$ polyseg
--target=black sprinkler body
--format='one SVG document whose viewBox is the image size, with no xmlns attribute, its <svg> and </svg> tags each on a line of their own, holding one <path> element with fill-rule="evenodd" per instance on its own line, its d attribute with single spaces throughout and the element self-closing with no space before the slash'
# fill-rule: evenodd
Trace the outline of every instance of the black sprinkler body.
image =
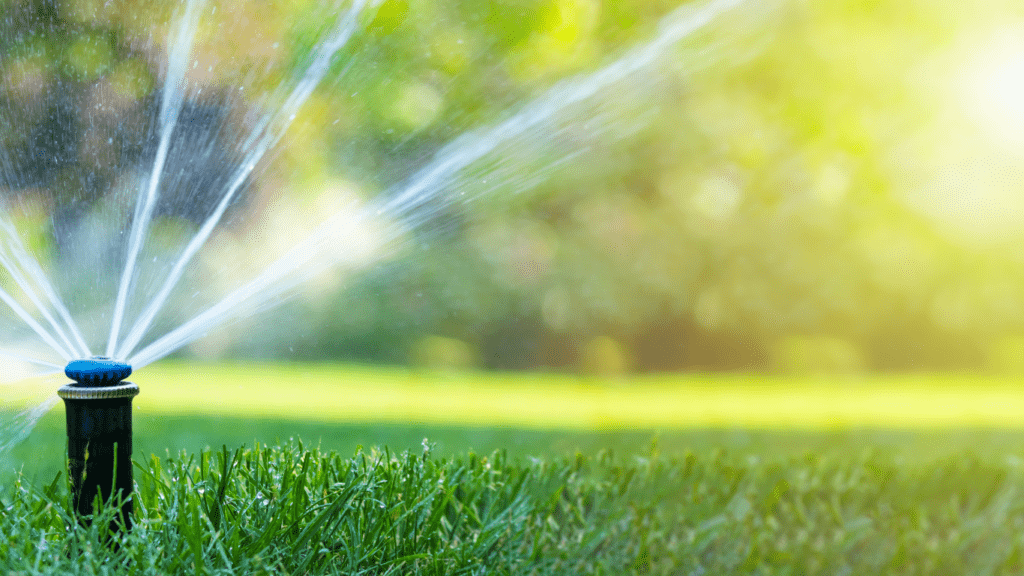
<svg viewBox="0 0 1024 576">
<path fill-rule="evenodd" d="M 132 400 L 139 392 L 138 385 L 122 380 L 130 375 L 132 370 L 128 364 L 102 357 L 71 361 L 65 368 L 65 375 L 76 381 L 65 385 L 58 390 L 58 396 L 65 401 L 68 444 L 68 472 L 71 485 L 72 507 L 83 521 L 93 513 L 93 504 L 98 494 L 105 503 L 115 493 L 122 501 L 120 520 L 110 527 L 115 531 L 122 525 L 126 531 L 131 528 L 133 507 L 131 496 L 133 491 L 132 452 Z"/>
</svg>

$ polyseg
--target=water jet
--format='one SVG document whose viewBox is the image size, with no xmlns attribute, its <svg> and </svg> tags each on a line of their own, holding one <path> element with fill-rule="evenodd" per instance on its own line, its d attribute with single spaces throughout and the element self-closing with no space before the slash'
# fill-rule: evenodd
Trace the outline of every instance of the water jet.
<svg viewBox="0 0 1024 576">
<path fill-rule="evenodd" d="M 747 19 L 751 0 L 689 2 L 664 17 L 654 36 L 590 71 L 560 80 L 504 114 L 479 117 L 462 129 L 428 134 L 422 126 L 370 149 L 370 167 L 386 156 L 381 175 L 360 176 L 362 161 L 346 160 L 331 150 L 313 163 L 352 185 L 323 196 L 335 214 L 289 220 L 266 214 L 266 222 L 281 221 L 297 233 L 273 251 L 262 219 L 277 196 L 253 200 L 239 216 L 229 212 L 268 163 L 305 107 L 336 111 L 310 124 L 320 128 L 348 117 L 391 132 L 389 112 L 349 105 L 364 88 L 391 92 L 399 85 L 387 74 L 351 72 L 361 61 L 375 70 L 386 43 L 376 47 L 372 22 L 380 1 L 345 0 L 330 9 L 324 24 L 292 37 L 287 25 L 266 37 L 277 41 L 234 63 L 205 30 L 227 31 L 230 23 L 206 0 L 183 0 L 164 37 L 147 29 L 147 19 L 131 17 L 143 30 L 115 27 L 120 10 L 104 4 L 96 26 L 111 26 L 109 35 L 96 34 L 69 20 L 57 28 L 15 3 L 12 16 L 0 20 L 1 100 L 24 104 L 0 114 L 13 133 L 46 135 L 46 142 L 0 137 L 0 195 L 9 196 L 0 206 L 0 272 L 11 279 L 0 287 L 0 319 L 13 321 L 0 350 L 33 376 L 48 377 L 65 365 L 72 382 L 59 390 L 67 410 L 69 468 L 76 512 L 87 517 L 96 497 L 131 496 L 131 401 L 139 389 L 124 378 L 218 328 L 284 302 L 326 270 L 338 277 L 361 271 L 419 242 L 413 235 L 447 211 L 455 212 L 499 190 L 506 175 L 510 195 L 523 192 L 595 145 L 635 130 L 634 108 L 649 108 L 649 94 L 659 92 L 658 71 L 678 48 L 694 43 L 731 13 Z M 76 31 L 90 32 L 77 44 L 107 59 L 78 69 L 35 50 L 35 36 L 52 34 L 57 45 Z M 26 433 L 46 409 L 18 412 L 9 426 L 0 412 L 0 438 L 7 429 Z M 408 69 L 409 86 L 431 86 L 438 64 L 425 61 Z M 211 128 L 194 132 L 195 109 L 211 109 Z M 672 67 L 696 71 L 714 60 L 702 55 Z M 212 281 L 210 271 L 230 269 L 226 282 Z M 451 86 L 445 73 L 438 77 L 438 94 Z M 412 155 L 399 140 L 425 147 Z M 53 402 L 51 383 L 46 381 L 46 402 Z M 82 126 L 82 131 L 62 131 L 64 126 Z M 344 88 L 340 96 L 316 100 Z M 93 351 L 121 361 L 93 357 Z"/>
<path fill-rule="evenodd" d="M 97 496 L 104 502 L 120 502 L 120 513 L 111 529 L 131 529 L 133 480 L 132 461 L 132 400 L 140 391 L 134 383 L 122 381 L 132 373 L 131 365 L 99 356 L 89 358 L 71 361 L 65 368 L 65 375 L 74 381 L 58 389 L 58 396 L 65 402 L 68 458 L 68 475 L 71 486 L 72 507 L 80 519 L 85 523 L 93 513 Z"/>
</svg>

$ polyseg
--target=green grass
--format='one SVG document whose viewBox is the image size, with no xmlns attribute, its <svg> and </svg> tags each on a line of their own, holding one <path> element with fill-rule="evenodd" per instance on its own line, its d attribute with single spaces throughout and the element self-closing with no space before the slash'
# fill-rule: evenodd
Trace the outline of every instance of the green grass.
<svg viewBox="0 0 1024 576">
<path fill-rule="evenodd" d="M 790 574 L 1019 574 L 1024 568 L 1024 500 L 1020 493 L 1024 461 L 1019 459 L 993 464 L 966 456 L 922 466 L 904 466 L 886 457 L 868 453 L 840 459 L 808 455 L 771 462 L 752 459 L 739 463 L 719 451 L 663 456 L 657 450 L 641 455 L 619 456 L 608 454 L 517 460 L 501 453 L 447 457 L 421 450 L 399 454 L 373 451 L 344 456 L 290 445 L 189 453 L 137 462 L 136 528 L 111 549 L 100 526 L 107 526 L 110 512 L 102 512 L 90 528 L 80 528 L 65 510 L 66 492 L 60 479 L 43 486 L 18 480 L 0 492 L 0 566 L 13 574 Z"/>
<path fill-rule="evenodd" d="M 99 530 L 78 528 L 66 512 L 67 490 L 61 473 L 65 448 L 63 410 L 59 405 L 0 464 L 0 574 L 462 574 L 567 574 L 1024 574 L 1024 435 L 1012 413 L 1022 396 L 1009 380 L 944 377 L 771 381 L 750 377 L 650 377 L 625 387 L 622 382 L 533 375 L 517 380 L 509 375 L 437 374 L 331 366 L 275 365 L 252 368 L 167 364 L 140 372 L 135 427 L 137 527 L 116 552 L 110 552 Z M 423 438 L 434 445 L 425 455 Z"/>
</svg>

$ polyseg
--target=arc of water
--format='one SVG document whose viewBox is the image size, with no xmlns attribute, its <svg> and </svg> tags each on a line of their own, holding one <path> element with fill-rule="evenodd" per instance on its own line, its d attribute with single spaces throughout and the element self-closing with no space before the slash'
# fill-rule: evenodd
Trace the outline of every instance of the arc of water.
<svg viewBox="0 0 1024 576">
<path fill-rule="evenodd" d="M 66 360 L 70 359 L 70 353 L 61 346 L 45 328 L 41 325 L 6 291 L 0 288 L 0 299 L 40 337 L 48 345 Z M 24 249 L 13 227 L 4 216 L 0 215 L 0 224 L 11 240 L 9 246 L 13 246 L 16 259 L 34 275 L 33 268 L 28 262 L 34 263 L 37 270 L 39 265 Z M 38 308 L 45 313 L 46 308 L 39 304 L 33 290 L 27 289 L 22 277 L 9 260 L 2 264 Z M 0 176 L 4 176 L 11 171 L 11 162 L 6 153 L 0 149 Z M 53 367 L 55 365 L 44 360 L 26 358 L 20 359 Z M 63 336 L 63 332 L 52 319 L 48 317 L 57 333 Z M 73 350 L 73 346 L 64 338 L 65 343 Z M 37 284 L 48 286 L 47 282 Z"/>
<path fill-rule="evenodd" d="M 63 367 L 59 365 L 49 361 L 32 357 L 14 353 L 6 350 L 0 350 L 0 356 L 19 361 L 46 367 L 56 371 L 63 370 Z M 52 372 L 46 372 L 39 375 L 49 374 Z"/>
<path fill-rule="evenodd" d="M 42 269 L 36 261 L 30 258 L 21 262 L 23 266 L 41 289 L 69 330 L 83 356 L 88 357 L 92 355 L 91 351 L 70 312 L 47 279 Z M 20 258 L 19 254 L 15 251 L 15 258 Z"/>
<path fill-rule="evenodd" d="M 502 144 L 551 119 L 558 113 L 593 97 L 612 85 L 650 65 L 670 47 L 686 37 L 707 26 L 726 12 L 751 0 L 714 0 L 698 8 L 688 5 L 678 9 L 664 20 L 659 33 L 653 40 L 631 51 L 595 73 L 580 77 L 574 77 L 558 83 L 529 105 L 504 121 L 481 131 L 471 131 L 454 140 L 439 151 L 430 165 L 412 177 L 403 192 L 394 196 L 381 207 L 383 211 L 400 215 L 414 210 L 432 197 L 427 191 L 435 189 L 448 177 L 488 154 Z"/>
<path fill-rule="evenodd" d="M 70 360 L 73 356 L 58 343 L 48 331 L 33 318 L 7 291 L 0 288 L 0 301 L 2 301 L 20 318 L 48 345 L 52 348 L 65 360 Z"/>
<path fill-rule="evenodd" d="M 0 432 L 4 432 L 0 437 L 0 454 L 4 454 L 8 450 L 26 438 L 38 420 L 48 412 L 58 400 L 57 395 L 52 395 L 38 405 L 27 408 L 19 413 L 12 419 L 13 425 L 7 425 L 0 421 Z"/>
<path fill-rule="evenodd" d="M 63 329 L 58 323 L 48 308 L 41 300 L 20 269 L 3 250 L 0 250 L 0 263 L 12 277 L 25 296 L 30 300 L 37 310 L 49 324 L 58 338 L 62 341 L 67 350 L 77 353 L 81 353 L 81 350 L 77 350 Z"/>
<path fill-rule="evenodd" d="M 164 356 L 202 334 L 203 330 L 218 325 L 235 314 L 239 306 L 258 295 L 262 301 L 276 297 L 302 282 L 313 270 L 305 269 L 303 274 L 295 273 L 317 258 L 319 247 L 329 242 L 333 245 L 345 239 L 338 234 L 353 232 L 358 221 L 367 218 L 373 211 L 364 210 L 354 213 L 339 212 L 320 225 L 315 231 L 300 242 L 249 282 L 233 291 L 208 309 L 146 346 L 128 360 L 135 370 Z M 379 238 L 378 242 L 383 244 L 398 236 L 397 227 L 392 227 L 390 236 Z M 323 262 L 322 267 L 330 266 L 330 262 Z"/>
<path fill-rule="evenodd" d="M 6 234 L 9 242 L 8 247 L 14 260 L 31 279 L 40 290 L 63 321 L 78 348 L 70 342 L 57 322 L 47 313 L 47 309 L 33 297 L 33 292 L 25 287 L 27 283 L 18 279 L 18 275 L 11 264 L 3 261 L 3 266 L 9 271 L 18 283 L 62 339 L 69 349 L 88 357 L 91 353 L 77 325 L 66 306 L 58 295 L 52 285 L 48 280 L 37 260 L 28 253 L 14 227 L 8 220 L 0 217 L 0 227 Z"/>
<path fill-rule="evenodd" d="M 168 71 L 163 90 L 159 113 L 161 118 L 160 127 L 161 135 L 151 173 L 146 186 L 140 189 L 139 203 L 133 220 L 126 261 L 119 284 L 106 351 L 107 356 L 113 356 L 124 315 L 130 288 L 135 279 L 137 259 L 144 243 L 145 236 L 155 208 L 159 187 L 171 140 L 184 97 L 183 88 L 186 70 L 197 25 L 198 5 L 204 4 L 203 0 L 187 3 L 186 11 L 179 23 L 168 58 Z"/>
<path fill-rule="evenodd" d="M 334 55 L 346 45 L 355 32 L 359 17 L 366 5 L 366 0 L 355 0 L 339 23 L 330 39 L 319 46 L 315 57 L 301 80 L 291 92 L 278 112 L 259 124 L 249 141 L 256 144 L 236 171 L 217 206 L 182 252 L 162 285 L 160 290 L 143 311 L 116 352 L 116 357 L 125 358 L 138 346 L 184 273 L 185 268 L 205 243 L 219 222 L 237 192 L 265 154 L 276 144 L 290 125 L 299 109 L 307 100 L 328 70 Z"/>
<path fill-rule="evenodd" d="M 598 72 L 560 82 L 520 112 L 489 128 L 470 132 L 458 138 L 440 150 L 429 165 L 415 174 L 399 193 L 380 204 L 377 210 L 364 209 L 364 213 L 391 214 L 400 217 L 420 208 L 447 179 L 497 148 L 501 144 L 519 136 L 568 107 L 578 104 L 653 62 L 671 46 L 710 24 L 730 10 L 752 0 L 713 0 L 699 7 L 684 6 L 666 18 L 657 36 L 645 45 L 631 51 Z M 284 256 L 267 267 L 259 275 L 206 310 L 142 349 L 128 361 L 134 366 L 140 367 L 156 360 L 202 335 L 207 330 L 236 315 L 240 305 L 257 296 L 265 302 L 302 281 L 294 272 L 314 258 L 318 244 L 328 241 L 337 241 L 340 214 L 322 224 Z M 400 234 L 398 226 L 393 226 L 391 235 L 379 240 L 386 243 Z"/>
</svg>

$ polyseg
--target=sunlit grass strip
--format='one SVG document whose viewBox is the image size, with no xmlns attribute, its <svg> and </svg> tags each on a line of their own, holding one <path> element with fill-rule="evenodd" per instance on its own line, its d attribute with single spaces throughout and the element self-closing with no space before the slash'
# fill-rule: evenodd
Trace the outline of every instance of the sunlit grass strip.
<svg viewBox="0 0 1024 576">
<path fill-rule="evenodd" d="M 654 376 L 626 382 L 546 374 L 436 373 L 339 365 L 303 364 L 268 364 L 246 365 L 163 363 L 146 368 L 133 378 L 143 390 L 136 403 L 142 411 L 265 417 L 335 422 L 391 422 L 546 429 L 682 428 L 736 426 L 778 429 L 869 427 L 936 428 L 971 426 L 1018 427 L 1024 419 L 1024 390 L 1016 381 L 964 376 L 899 376 L 852 379 L 790 379 L 749 376 Z"/>
</svg>

